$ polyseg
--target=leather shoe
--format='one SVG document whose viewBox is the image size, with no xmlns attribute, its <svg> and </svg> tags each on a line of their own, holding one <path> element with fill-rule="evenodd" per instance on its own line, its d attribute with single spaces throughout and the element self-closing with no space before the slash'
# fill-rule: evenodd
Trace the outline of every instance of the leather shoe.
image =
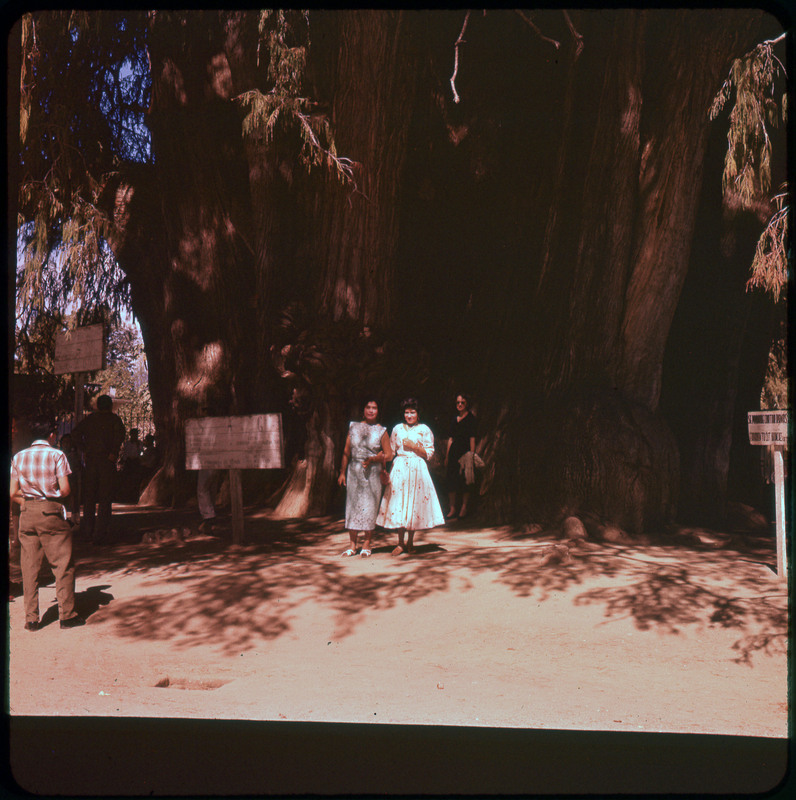
<svg viewBox="0 0 796 800">
<path fill-rule="evenodd" d="M 81 626 L 86 624 L 86 620 L 78 615 L 74 617 L 60 621 L 60 628 L 65 629 L 77 627 Z"/>
<path fill-rule="evenodd" d="M 41 627 L 41 623 L 38 621 L 27 621 L 24 626 L 25 630 L 32 631 L 38 631 Z"/>
</svg>

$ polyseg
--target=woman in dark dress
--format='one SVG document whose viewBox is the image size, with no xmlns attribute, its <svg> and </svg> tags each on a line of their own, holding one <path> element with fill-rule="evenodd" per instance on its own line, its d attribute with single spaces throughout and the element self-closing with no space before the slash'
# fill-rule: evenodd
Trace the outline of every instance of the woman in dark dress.
<svg viewBox="0 0 796 800">
<path fill-rule="evenodd" d="M 475 452 L 476 443 L 477 425 L 475 417 L 469 409 L 470 403 L 469 398 L 463 394 L 458 394 L 456 398 L 456 415 L 453 419 L 449 431 L 449 437 L 445 460 L 446 474 L 446 480 L 449 496 L 449 510 L 446 518 L 465 517 L 468 511 L 469 489 L 459 463 L 460 457 L 469 452 Z M 461 495 L 461 506 L 457 509 L 456 501 L 457 495 Z"/>
</svg>

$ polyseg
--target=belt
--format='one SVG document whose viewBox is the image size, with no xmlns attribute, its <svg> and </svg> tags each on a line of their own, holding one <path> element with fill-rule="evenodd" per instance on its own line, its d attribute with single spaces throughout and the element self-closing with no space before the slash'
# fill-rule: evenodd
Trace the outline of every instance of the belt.
<svg viewBox="0 0 796 800">
<path fill-rule="evenodd" d="M 48 502 L 63 503 L 64 498 L 52 498 L 30 497 L 23 497 L 26 503 Z"/>
</svg>

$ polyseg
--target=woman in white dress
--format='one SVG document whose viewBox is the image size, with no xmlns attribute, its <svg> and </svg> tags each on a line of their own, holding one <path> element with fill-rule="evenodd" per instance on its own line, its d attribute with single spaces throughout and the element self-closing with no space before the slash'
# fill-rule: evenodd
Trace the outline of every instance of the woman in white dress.
<svg viewBox="0 0 796 800">
<path fill-rule="evenodd" d="M 390 529 L 398 529 L 398 545 L 392 552 L 393 556 L 413 552 L 413 539 L 415 531 L 428 529 L 444 524 L 444 517 L 426 462 L 434 454 L 434 439 L 431 430 L 424 424 L 419 423 L 418 402 L 411 397 L 401 404 L 405 421 L 394 428 L 391 435 L 391 443 L 394 460 L 389 484 L 385 491 L 376 521 L 377 525 Z"/>
</svg>

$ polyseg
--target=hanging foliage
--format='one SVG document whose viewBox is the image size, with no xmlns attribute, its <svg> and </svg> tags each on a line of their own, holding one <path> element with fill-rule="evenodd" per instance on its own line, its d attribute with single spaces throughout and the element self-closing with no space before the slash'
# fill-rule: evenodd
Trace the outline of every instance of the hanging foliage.
<svg viewBox="0 0 796 800">
<path fill-rule="evenodd" d="M 728 144 L 722 180 L 725 203 L 730 208 L 753 210 L 758 209 L 761 201 L 768 201 L 771 190 L 771 168 L 772 146 L 768 128 L 787 122 L 787 96 L 784 92 L 777 102 L 778 82 L 781 76 L 787 77 L 783 66 L 773 51 L 774 44 L 784 40 L 784 34 L 776 39 L 763 42 L 741 58 L 734 61 L 729 76 L 716 96 L 710 110 L 710 120 L 717 118 L 735 88 L 735 102 L 729 116 Z M 787 284 L 789 242 L 788 221 L 789 212 L 787 184 L 783 183 L 779 192 L 771 201 L 776 207 L 757 244 L 747 288 L 760 288 L 770 293 L 776 302 L 784 292 Z"/>
<path fill-rule="evenodd" d="M 307 50 L 309 46 L 309 23 L 307 12 L 265 10 L 260 12 L 258 27 L 259 38 L 257 54 L 258 66 L 264 57 L 262 52 L 267 50 L 268 78 L 273 87 L 266 94 L 254 88 L 235 98 L 247 112 L 242 124 L 243 134 L 251 139 L 269 144 L 273 142 L 278 124 L 285 133 L 298 132 L 302 142 L 299 159 L 306 168 L 323 167 L 345 183 L 353 183 L 353 162 L 337 154 L 329 121 L 325 115 L 312 112 L 317 103 L 302 95 L 302 83 L 307 61 Z"/>
<path fill-rule="evenodd" d="M 25 14 L 21 21 L 19 208 L 18 217 L 20 267 L 17 282 L 17 316 L 24 321 L 48 308 L 65 308 L 76 302 L 89 313 L 93 307 L 109 306 L 116 318 L 130 305 L 128 287 L 106 244 L 110 221 L 99 206 L 102 194 L 122 162 L 143 162 L 150 158 L 147 131 L 142 121 L 148 100 L 149 79 L 143 42 L 144 16 L 136 13 L 100 15 L 77 11 L 52 11 Z"/>
<path fill-rule="evenodd" d="M 710 120 L 716 119 L 735 88 L 735 102 L 729 116 L 728 145 L 722 184 L 725 194 L 736 195 L 747 208 L 755 200 L 768 194 L 771 188 L 771 143 L 768 128 L 778 126 L 780 119 L 786 122 L 786 102 L 784 94 L 778 104 L 775 93 L 777 80 L 785 71 L 772 49 L 776 40 L 763 42 L 744 56 L 733 62 L 729 76 L 716 96 L 710 110 Z"/>
<path fill-rule="evenodd" d="M 789 252 L 788 223 L 789 209 L 785 202 L 788 194 L 782 193 L 773 198 L 778 210 L 769 221 L 757 244 L 751 270 L 751 276 L 747 283 L 747 289 L 759 288 L 771 294 L 775 302 L 786 294 L 788 275 Z"/>
</svg>

